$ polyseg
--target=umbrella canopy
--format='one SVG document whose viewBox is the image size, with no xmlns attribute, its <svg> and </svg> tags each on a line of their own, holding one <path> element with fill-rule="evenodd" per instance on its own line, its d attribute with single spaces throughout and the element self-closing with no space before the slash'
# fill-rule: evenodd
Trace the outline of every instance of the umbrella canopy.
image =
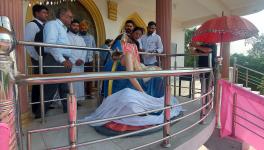
<svg viewBox="0 0 264 150">
<path fill-rule="evenodd" d="M 193 39 L 192 37 L 192 41 L 197 42 L 213 43 L 226 42 L 236 41 L 237 40 L 250 38 L 250 37 L 258 35 L 258 30 L 251 22 L 244 18 L 237 16 L 224 16 L 216 18 L 207 21 L 201 25 L 195 33 Z"/>
</svg>

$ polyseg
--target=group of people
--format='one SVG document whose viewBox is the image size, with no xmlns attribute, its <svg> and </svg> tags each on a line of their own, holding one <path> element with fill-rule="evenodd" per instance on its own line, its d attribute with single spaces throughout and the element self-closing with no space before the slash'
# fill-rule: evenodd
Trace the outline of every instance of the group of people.
<svg viewBox="0 0 264 150">
<path fill-rule="evenodd" d="M 92 35 L 88 33 L 89 24 L 87 20 L 80 21 L 73 19 L 73 15 L 70 9 L 63 8 L 59 9 L 56 15 L 56 19 L 54 20 L 48 21 L 48 10 L 47 6 L 35 4 L 32 8 L 34 19 L 27 24 L 25 30 L 25 41 L 31 41 L 58 44 L 84 46 L 92 48 L 96 47 L 95 39 Z M 92 71 L 92 67 L 84 68 L 84 64 L 89 65 L 93 62 L 93 51 L 73 50 L 69 49 L 48 47 L 42 48 L 30 46 L 26 46 L 26 50 L 31 58 L 31 61 L 34 66 L 39 66 L 39 53 L 40 49 L 43 57 L 43 66 L 52 66 L 50 67 L 43 67 L 43 74 L 64 73 L 72 73 L 88 71 Z M 60 98 L 67 98 L 68 88 L 68 84 L 49 84 L 44 86 L 44 101 L 52 100 L 56 92 L 58 91 Z M 84 82 L 76 82 L 74 84 L 75 92 L 79 100 L 80 99 L 84 99 Z M 38 85 L 34 85 L 32 88 L 32 102 L 40 102 L 40 90 Z M 32 105 L 32 111 L 35 115 L 35 118 L 39 118 L 41 116 L 40 111 L 40 104 L 37 103 Z M 67 111 L 67 101 L 62 99 L 63 111 L 65 114 Z M 91 96 L 91 83 L 87 82 L 87 95 Z M 50 103 L 45 103 L 45 110 L 46 112 L 51 108 Z M 33 69 L 33 74 L 39 74 L 39 68 L 37 67 Z M 60 67 L 52 67 L 53 66 L 62 66 Z"/>
<path fill-rule="evenodd" d="M 156 27 L 156 23 L 152 21 L 148 23 L 147 32 L 144 36 L 144 29 L 136 26 L 132 19 L 125 22 L 124 32 L 118 36 L 115 40 L 107 39 L 102 47 L 103 48 L 112 48 L 113 51 L 121 52 L 122 57 L 116 59 L 114 55 L 110 57 L 110 53 L 100 53 L 101 59 L 101 65 L 106 65 L 104 71 L 113 71 L 112 66 L 113 62 L 122 62 L 118 69 L 130 71 L 137 70 L 143 70 L 147 68 L 146 66 L 154 66 L 152 68 L 157 69 L 158 62 L 155 56 L 149 56 L 145 55 L 139 58 L 138 51 L 141 51 L 155 53 L 163 53 L 163 46 L 160 37 L 155 33 Z M 56 14 L 56 19 L 48 21 L 49 10 L 46 6 L 35 4 L 32 8 L 34 19 L 27 24 L 25 30 L 25 41 L 31 41 L 66 45 L 85 46 L 91 48 L 96 48 L 96 43 L 94 37 L 88 33 L 89 25 L 88 21 L 85 20 L 81 21 L 74 19 L 71 9 L 65 8 L 60 8 Z M 40 50 L 43 57 L 43 74 L 66 73 L 72 73 L 88 71 L 92 71 L 92 67 L 84 68 L 84 65 L 91 66 L 93 59 L 93 51 L 88 51 L 71 49 L 47 47 L 43 48 L 30 46 L 26 46 L 26 49 L 31 59 L 32 64 L 35 66 L 39 66 L 39 58 Z M 64 83 L 60 84 L 50 84 L 44 85 L 44 101 L 52 100 L 57 91 L 59 94 L 60 98 L 64 99 L 67 97 L 68 89 L 68 85 Z M 83 82 L 76 82 L 74 85 L 75 93 L 78 99 L 85 99 L 84 94 L 91 95 L 91 85 L 89 82 L 86 91 Z M 113 87 L 109 93 L 109 84 L 105 82 L 102 92 L 110 94 L 104 94 L 105 97 L 115 92 L 128 86 L 124 86 L 128 80 L 120 84 L 110 80 L 111 84 Z M 34 85 L 32 88 L 32 102 L 40 102 L 40 89 L 38 85 Z M 136 79 L 130 79 L 131 86 L 142 92 L 147 90 L 151 93 L 147 88 L 142 86 L 141 82 Z M 32 111 L 35 115 L 35 119 L 41 117 L 40 103 L 32 104 Z M 124 35 L 127 40 L 125 45 L 120 43 L 119 47 L 115 47 L 118 40 L 120 42 Z M 67 113 L 67 101 L 62 99 L 63 113 Z M 45 103 L 45 113 L 51 108 L 50 103 Z M 33 74 L 39 74 L 39 67 L 33 67 Z M 130 47 L 133 47 L 133 51 L 127 52 Z M 163 94 L 158 94 L 160 98 Z"/>
</svg>

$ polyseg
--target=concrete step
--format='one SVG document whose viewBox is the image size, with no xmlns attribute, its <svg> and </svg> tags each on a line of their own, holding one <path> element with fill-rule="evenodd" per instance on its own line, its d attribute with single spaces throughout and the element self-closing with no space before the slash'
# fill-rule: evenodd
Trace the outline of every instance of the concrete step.
<svg viewBox="0 0 264 150">
<path fill-rule="evenodd" d="M 235 84 L 236 86 L 243 87 L 243 84 Z"/>
<path fill-rule="evenodd" d="M 260 95 L 260 91 L 250 91 L 255 94 Z"/>
</svg>

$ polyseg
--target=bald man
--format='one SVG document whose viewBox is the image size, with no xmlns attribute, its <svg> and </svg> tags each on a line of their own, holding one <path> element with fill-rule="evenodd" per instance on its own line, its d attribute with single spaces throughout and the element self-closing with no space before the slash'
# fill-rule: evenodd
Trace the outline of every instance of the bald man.
<svg viewBox="0 0 264 150">
<path fill-rule="evenodd" d="M 94 48 L 96 47 L 95 41 L 94 37 L 90 34 L 88 32 L 89 28 L 89 24 L 87 20 L 84 20 L 80 22 L 80 29 L 79 33 L 80 35 L 84 40 L 87 47 Z M 93 55 L 94 55 L 93 51 L 88 51 L 87 53 L 87 57 L 85 62 L 88 62 L 84 64 L 86 65 L 84 66 L 91 66 L 93 65 L 92 60 L 93 62 Z M 85 89 L 87 96 L 88 94 L 87 98 L 92 99 L 93 97 L 92 95 L 91 97 L 92 89 L 92 83 L 90 82 L 86 82 L 86 91 Z M 92 72 L 93 70 L 93 68 L 89 67 L 90 68 L 85 68 L 84 72 Z"/>
</svg>

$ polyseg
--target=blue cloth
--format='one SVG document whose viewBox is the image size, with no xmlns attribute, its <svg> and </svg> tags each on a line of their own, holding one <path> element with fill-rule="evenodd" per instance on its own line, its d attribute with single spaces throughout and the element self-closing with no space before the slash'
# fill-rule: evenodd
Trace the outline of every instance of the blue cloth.
<svg viewBox="0 0 264 150">
<path fill-rule="evenodd" d="M 111 48 L 113 50 L 118 50 L 116 51 L 122 52 L 123 50 L 122 51 L 121 41 L 120 40 L 116 40 L 113 44 Z"/>
<path fill-rule="evenodd" d="M 70 45 L 70 42 L 68 38 L 67 31 L 67 27 L 58 19 L 50 21 L 45 25 L 43 32 L 43 40 L 45 43 L 60 44 L 66 45 Z M 65 62 L 65 56 L 71 58 L 72 58 L 71 51 L 70 49 L 45 47 L 45 51 L 46 53 L 50 53 L 54 58 L 56 61 L 62 63 L 64 60 Z"/>
<path fill-rule="evenodd" d="M 109 60 L 110 56 L 110 53 L 106 51 L 102 51 L 101 53 L 100 51 L 100 62 L 101 66 L 104 66 L 108 58 Z M 104 49 L 109 49 L 109 47 L 105 44 L 100 47 Z"/>
<path fill-rule="evenodd" d="M 142 87 L 145 92 L 149 95 L 159 98 L 163 96 L 164 96 L 165 92 L 163 78 L 159 77 L 154 77 L 156 78 L 152 78 L 148 81 L 144 83 L 145 82 L 141 79 L 138 79 L 138 81 Z M 122 79 L 120 80 L 113 80 L 112 94 L 117 92 L 125 88 L 130 88 L 135 89 L 131 82 L 127 79 Z M 108 95 L 108 80 L 105 80 L 103 84 L 103 91 L 104 97 L 107 97 Z M 113 63 L 113 61 L 109 59 L 105 66 L 105 70 L 103 71 L 111 71 Z M 116 70 L 117 71 L 126 71 L 126 70 L 125 66 L 122 66 L 119 61 Z"/>
</svg>

